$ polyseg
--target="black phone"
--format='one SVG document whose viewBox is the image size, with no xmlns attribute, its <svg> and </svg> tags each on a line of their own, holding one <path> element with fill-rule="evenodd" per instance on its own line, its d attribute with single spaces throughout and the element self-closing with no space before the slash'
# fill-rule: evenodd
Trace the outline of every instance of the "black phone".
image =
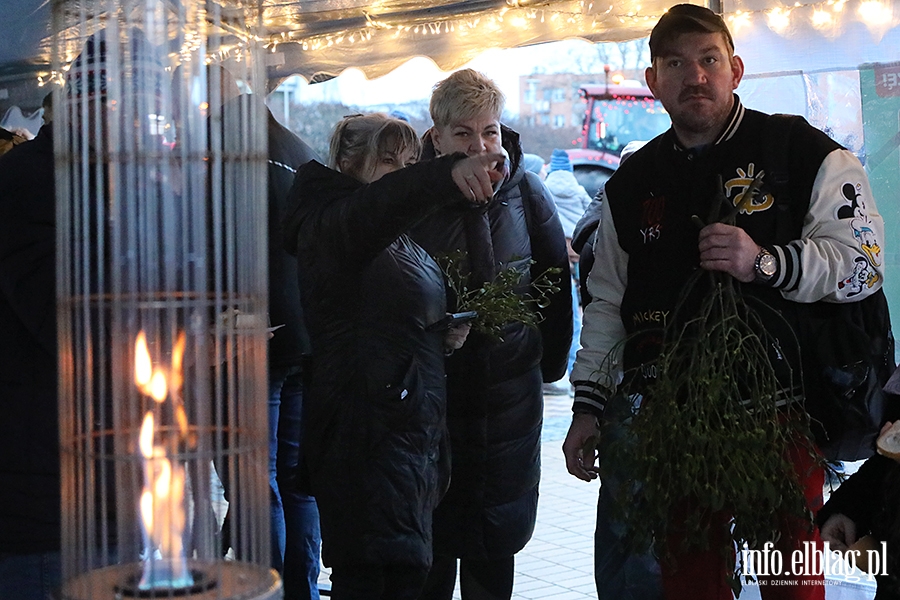
<svg viewBox="0 0 900 600">
<path fill-rule="evenodd" d="M 478 314 L 477 311 L 464 311 L 466 312 L 450 313 L 438 321 L 426 327 L 426 331 L 438 331 L 445 330 L 454 326 L 470 322 L 477 318 Z"/>
</svg>

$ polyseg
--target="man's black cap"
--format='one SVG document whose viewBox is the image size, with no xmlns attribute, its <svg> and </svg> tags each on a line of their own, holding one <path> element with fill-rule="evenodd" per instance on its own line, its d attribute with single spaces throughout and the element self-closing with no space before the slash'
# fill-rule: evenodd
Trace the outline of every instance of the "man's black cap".
<svg viewBox="0 0 900 600">
<path fill-rule="evenodd" d="M 649 40 L 649 44 L 652 60 L 662 55 L 667 49 L 666 47 L 682 34 L 687 33 L 723 33 L 732 51 L 734 50 L 734 41 L 723 18 L 719 15 L 705 7 L 691 4 L 679 4 L 670 8 L 659 20 L 652 30 Z"/>
</svg>

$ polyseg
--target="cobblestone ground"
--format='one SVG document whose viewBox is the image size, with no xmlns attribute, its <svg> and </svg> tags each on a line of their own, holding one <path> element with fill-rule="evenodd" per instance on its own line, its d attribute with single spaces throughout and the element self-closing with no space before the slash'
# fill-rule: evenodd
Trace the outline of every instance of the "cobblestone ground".
<svg viewBox="0 0 900 600">
<path fill-rule="evenodd" d="M 542 477 L 536 527 L 532 540 L 517 556 L 513 600 L 597 600 L 593 574 L 593 533 L 599 484 L 583 482 L 567 474 L 561 447 L 571 419 L 571 397 L 566 395 L 544 395 L 544 422 L 542 434 Z M 831 578 L 826 581 L 826 600 L 871 600 L 874 596 L 874 585 L 845 578 Z M 746 586 L 740 600 L 760 600 L 759 587 Z M 329 588 L 328 573 L 324 568 L 319 582 L 324 590 Z M 845 470 L 849 473 L 855 471 L 859 464 L 849 464 Z M 458 585 L 453 598 L 460 599 Z"/>
</svg>

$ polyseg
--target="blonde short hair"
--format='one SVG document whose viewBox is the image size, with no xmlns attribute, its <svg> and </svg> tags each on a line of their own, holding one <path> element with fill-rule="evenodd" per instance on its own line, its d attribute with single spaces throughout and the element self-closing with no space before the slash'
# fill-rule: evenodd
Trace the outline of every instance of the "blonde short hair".
<svg viewBox="0 0 900 600">
<path fill-rule="evenodd" d="M 410 150 L 416 158 L 421 152 L 421 142 L 414 128 L 408 123 L 381 113 L 353 115 L 343 118 L 336 126 L 330 141 L 329 166 L 358 179 L 363 179 L 365 175 L 373 171 L 377 160 L 389 152 L 401 152 Z M 342 170 L 341 165 L 346 160 L 348 164 L 347 168 Z"/>
<path fill-rule="evenodd" d="M 464 69 L 455 72 L 435 85 L 430 103 L 430 113 L 435 126 L 440 127 L 448 126 L 454 121 L 470 119 L 485 113 L 493 114 L 499 121 L 505 102 L 505 96 L 493 80 L 479 72 L 471 69 Z"/>
</svg>

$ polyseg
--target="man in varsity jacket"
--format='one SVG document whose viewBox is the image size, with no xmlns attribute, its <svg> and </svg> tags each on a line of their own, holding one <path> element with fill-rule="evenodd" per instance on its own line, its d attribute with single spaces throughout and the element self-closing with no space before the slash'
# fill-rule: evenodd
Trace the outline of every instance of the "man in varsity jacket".
<svg viewBox="0 0 900 600">
<path fill-rule="evenodd" d="M 743 62 L 734 53 L 733 39 L 721 17 L 701 6 L 682 4 L 669 9 L 652 31 L 650 41 L 652 65 L 645 71 L 648 85 L 670 114 L 673 127 L 634 154 L 606 184 L 601 223 L 595 248 L 596 262 L 587 284 L 593 300 L 585 310 L 581 347 L 571 377 L 575 387 L 574 418 L 563 447 L 569 473 L 588 482 L 597 476 L 593 457 L 582 456 L 583 441 L 599 431 L 606 406 L 623 372 L 648 364 L 658 355 L 659 344 L 626 345 L 624 352 L 608 353 L 627 336 L 664 325 L 687 278 L 698 268 L 729 273 L 742 284 L 742 293 L 756 296 L 789 315 L 807 303 L 856 301 L 877 291 L 882 284 L 884 228 L 863 169 L 856 157 L 802 119 L 776 118 L 745 108 L 734 93 L 744 73 Z M 666 598 L 731 599 L 732 593 L 709 553 L 697 552 L 674 568 L 662 564 L 662 583 Z M 735 227 L 717 222 L 698 228 L 691 215 L 708 216 L 711 202 L 723 193 L 735 206 L 759 170 L 784 172 L 788 183 L 779 185 L 764 176 L 760 193 L 737 215 Z M 809 457 L 794 462 L 813 512 L 821 505 L 822 472 Z M 822 598 L 825 591 L 820 581 L 791 588 L 791 598 Z M 782 532 L 797 548 L 819 535 L 798 530 Z M 770 140 L 788 138 L 781 164 L 771 166 L 773 155 Z M 605 594 L 598 566 L 598 596 Z"/>
</svg>

